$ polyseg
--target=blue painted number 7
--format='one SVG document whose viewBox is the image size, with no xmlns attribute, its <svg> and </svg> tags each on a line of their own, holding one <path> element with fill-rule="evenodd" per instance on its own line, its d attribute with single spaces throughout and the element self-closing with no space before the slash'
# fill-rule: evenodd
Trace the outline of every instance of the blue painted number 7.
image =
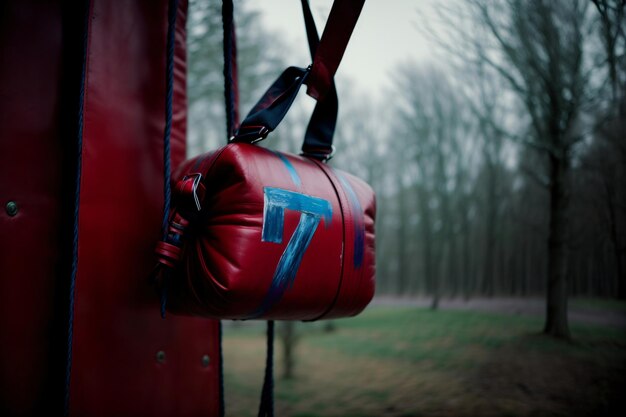
<svg viewBox="0 0 626 417">
<path fill-rule="evenodd" d="M 278 263 L 269 289 L 261 305 L 256 309 L 251 318 L 258 317 L 266 312 L 281 299 L 286 290 L 292 286 L 304 254 L 322 218 L 328 228 L 333 214 L 331 204 L 327 200 L 287 190 L 270 187 L 264 187 L 264 209 L 263 218 L 262 241 L 281 244 L 283 237 L 285 210 L 294 210 L 301 213 L 299 222 L 284 251 Z"/>
</svg>

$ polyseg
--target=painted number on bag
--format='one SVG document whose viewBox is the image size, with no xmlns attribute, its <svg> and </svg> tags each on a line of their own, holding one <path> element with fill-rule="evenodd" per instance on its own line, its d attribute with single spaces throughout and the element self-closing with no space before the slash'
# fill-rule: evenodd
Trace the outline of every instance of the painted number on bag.
<svg viewBox="0 0 626 417">
<path fill-rule="evenodd" d="M 264 187 L 264 209 L 263 218 L 262 241 L 280 244 L 283 240 L 285 210 L 292 210 L 300 212 L 300 220 L 278 262 L 268 293 L 259 307 L 254 313 L 253 317 L 261 316 L 280 300 L 286 290 L 292 286 L 304 254 L 309 245 L 320 222 L 323 219 L 327 228 L 330 224 L 332 216 L 332 208 L 330 202 L 320 198 L 282 189 L 270 187 Z"/>
</svg>

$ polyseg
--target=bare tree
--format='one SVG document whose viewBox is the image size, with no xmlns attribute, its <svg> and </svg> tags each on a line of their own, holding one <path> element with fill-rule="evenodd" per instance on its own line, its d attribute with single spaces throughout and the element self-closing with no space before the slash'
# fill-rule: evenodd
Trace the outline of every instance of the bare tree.
<svg viewBox="0 0 626 417">
<path fill-rule="evenodd" d="M 419 228 L 422 268 L 427 290 L 433 298 L 431 308 L 436 309 L 442 292 L 445 288 L 458 288 L 458 276 L 466 271 L 460 270 L 457 262 L 459 222 L 454 214 L 458 191 L 462 192 L 464 179 L 468 177 L 468 156 L 471 152 L 471 139 L 468 127 L 467 111 L 461 95 L 456 93 L 456 88 L 439 67 L 410 65 L 401 68 L 397 90 L 402 99 L 398 107 L 398 136 L 403 137 L 398 150 L 401 157 L 409 158 L 411 162 L 401 173 L 411 177 L 410 185 L 415 191 L 414 195 L 417 200 L 416 210 L 419 215 Z M 398 198 L 402 204 L 410 194 L 401 188 Z"/>
<path fill-rule="evenodd" d="M 580 127 L 580 114 L 586 102 L 589 74 L 586 70 L 585 42 L 588 25 L 588 2 L 581 0 L 508 0 L 504 1 L 486 0 L 467 0 L 467 7 L 455 15 L 457 19 L 470 17 L 479 27 L 473 35 L 464 31 L 465 26 L 452 27 L 450 31 L 456 31 L 454 39 L 460 43 L 451 47 L 466 64 L 486 65 L 503 79 L 519 105 L 521 119 L 527 121 L 528 128 L 524 133 L 507 136 L 546 155 L 546 166 L 537 168 L 540 176 L 546 178 L 549 201 L 549 230 L 547 242 L 548 270 L 546 321 L 544 332 L 557 337 L 570 338 L 567 315 L 568 273 L 567 269 L 568 209 L 569 200 L 567 182 L 573 146 L 583 137 Z M 501 131 L 511 131 L 510 126 L 498 126 Z"/>
<path fill-rule="evenodd" d="M 607 68 L 610 82 L 611 100 L 615 110 L 622 115 L 626 112 L 626 103 L 624 99 L 626 83 L 626 71 L 624 71 L 624 56 L 626 45 L 626 0 L 592 0 L 597 10 L 600 23 L 600 38 L 603 45 L 605 63 Z"/>
<path fill-rule="evenodd" d="M 613 251 L 618 278 L 618 297 L 626 300 L 626 217 L 626 148 L 626 87 L 626 0 L 592 0 L 598 13 L 600 39 L 603 47 L 599 62 L 600 71 L 605 68 L 608 73 L 610 99 L 605 101 L 604 109 L 598 114 L 595 140 L 585 161 L 588 168 L 595 172 L 600 183 L 602 192 L 600 196 L 606 208 L 606 228 Z"/>
</svg>

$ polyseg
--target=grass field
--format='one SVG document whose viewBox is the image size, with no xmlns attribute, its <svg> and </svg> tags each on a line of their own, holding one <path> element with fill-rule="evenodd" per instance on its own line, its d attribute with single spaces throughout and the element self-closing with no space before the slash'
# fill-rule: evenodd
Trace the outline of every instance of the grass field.
<svg viewBox="0 0 626 417">
<path fill-rule="evenodd" d="M 275 404 L 277 416 L 309 417 L 320 416 L 552 416 L 624 415 L 626 406 L 622 398 L 626 387 L 626 333 L 624 329 L 572 324 L 574 343 L 553 340 L 540 335 L 542 319 L 489 313 L 458 311 L 432 311 L 416 308 L 375 307 L 355 318 L 336 321 L 336 331 L 325 333 L 320 323 L 298 323 L 296 378 L 289 380 L 280 380 L 282 350 L 277 342 Z M 237 417 L 256 416 L 262 382 L 265 350 L 264 325 L 247 323 L 237 327 L 224 327 L 225 384 L 227 415 Z"/>
</svg>

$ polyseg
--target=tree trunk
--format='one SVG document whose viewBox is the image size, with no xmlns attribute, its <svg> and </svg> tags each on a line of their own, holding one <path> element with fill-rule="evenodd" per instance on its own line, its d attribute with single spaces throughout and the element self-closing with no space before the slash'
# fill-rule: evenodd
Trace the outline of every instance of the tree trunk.
<svg viewBox="0 0 626 417">
<path fill-rule="evenodd" d="M 296 341 L 295 326 L 294 322 L 290 321 L 285 321 L 281 323 L 282 325 L 281 340 L 283 348 L 283 371 L 282 375 L 283 379 L 292 379 L 294 374 L 294 353 Z"/>
<path fill-rule="evenodd" d="M 458 246 L 454 236 L 451 236 L 449 244 L 450 246 L 448 263 L 449 267 L 447 274 L 448 278 L 448 286 L 447 290 L 451 298 L 455 298 L 457 296 L 459 284 L 459 277 L 462 273 L 460 265 L 460 256 L 458 256 Z"/>
<path fill-rule="evenodd" d="M 447 255 L 449 251 L 449 242 L 443 241 L 441 244 L 441 249 L 439 253 L 438 272 L 435 279 L 433 279 L 433 284 L 432 299 L 430 307 L 431 310 L 437 310 L 438 308 L 441 295 L 441 288 L 439 280 L 447 270 L 444 264 L 447 258 Z"/>
<path fill-rule="evenodd" d="M 624 265 L 624 256 L 620 253 L 619 249 L 615 251 L 615 255 L 618 259 L 617 260 L 617 264 L 618 284 L 617 295 L 618 299 L 622 300 L 626 300 L 626 265 Z"/>
<path fill-rule="evenodd" d="M 335 331 L 336 329 L 335 321 L 333 320 L 326 320 L 324 325 L 323 327 L 323 331 L 326 333 L 331 333 Z"/>
<path fill-rule="evenodd" d="M 609 234 L 615 260 L 615 265 L 617 276 L 617 297 L 622 300 L 626 299 L 626 271 L 624 271 L 623 258 L 620 249 L 621 245 L 618 228 L 618 221 L 616 213 L 616 201 L 617 197 L 615 188 L 619 187 L 619 174 L 616 169 L 614 178 L 611 179 L 607 178 L 604 179 L 605 182 L 613 180 L 617 182 L 617 187 L 611 187 L 606 184 L 605 185 L 607 196 L 607 206 L 609 217 Z"/>
<path fill-rule="evenodd" d="M 496 238 L 496 230 L 497 212 L 495 167 L 488 152 L 485 152 L 488 176 L 487 181 L 486 216 L 486 235 L 483 278 L 482 287 L 482 294 L 491 297 L 494 295 L 494 257 Z"/>
<path fill-rule="evenodd" d="M 423 272 L 426 285 L 426 291 L 432 295 L 434 292 L 434 282 L 435 280 L 433 268 L 432 249 L 433 242 L 431 230 L 431 217 L 428 194 L 424 189 L 418 189 L 420 216 L 421 219 L 420 226 L 422 241 Z"/>
<path fill-rule="evenodd" d="M 406 204 L 406 194 L 407 190 L 400 186 L 397 203 L 398 205 L 398 222 L 397 249 L 398 265 L 396 287 L 396 291 L 398 295 L 404 295 L 406 288 L 406 283 L 408 276 L 408 272 L 406 244 L 406 231 L 408 224 L 408 216 Z M 397 183 L 402 184 L 401 177 Z"/>
<path fill-rule="evenodd" d="M 528 281 L 529 277 L 528 264 L 529 260 L 528 251 L 528 246 L 527 239 L 519 238 L 521 241 L 521 245 L 520 245 L 522 252 L 520 255 L 520 276 L 520 293 L 522 297 L 528 296 Z"/>
<path fill-rule="evenodd" d="M 469 208 L 469 203 L 467 198 L 463 196 L 462 204 L 459 204 L 457 213 L 460 223 L 460 245 L 459 249 L 460 255 L 460 265 L 458 269 L 459 273 L 460 289 L 463 299 L 467 301 L 469 298 L 470 269 L 470 229 L 467 211 Z"/>
<path fill-rule="evenodd" d="M 567 275 L 567 245 L 566 241 L 567 223 L 567 197 L 565 193 L 566 163 L 551 155 L 550 160 L 550 199 L 548 247 L 548 276 L 546 318 L 544 333 L 560 338 L 569 339 L 570 335 L 567 310 L 568 284 Z"/>
</svg>

